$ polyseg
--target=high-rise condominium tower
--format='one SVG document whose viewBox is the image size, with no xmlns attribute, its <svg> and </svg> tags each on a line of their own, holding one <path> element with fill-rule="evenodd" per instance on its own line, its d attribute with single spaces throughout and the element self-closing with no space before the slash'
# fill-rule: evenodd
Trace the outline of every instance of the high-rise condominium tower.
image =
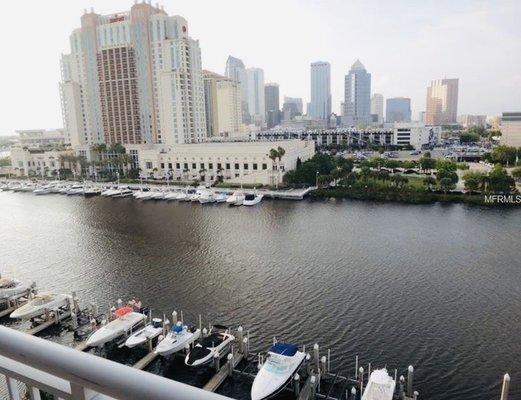
<svg viewBox="0 0 521 400">
<path fill-rule="evenodd" d="M 240 84 L 241 94 L 241 99 L 242 119 L 243 123 L 249 123 L 250 119 L 248 107 L 248 85 L 246 69 L 243 61 L 233 56 L 229 56 L 226 63 L 225 76 Z"/>
<path fill-rule="evenodd" d="M 401 122 L 411 122 L 411 105 L 410 98 L 396 97 L 398 98 L 388 98 L 386 101 L 386 122 L 390 123 Z"/>
<path fill-rule="evenodd" d="M 311 90 L 311 99 L 310 106 L 308 109 L 308 115 L 315 119 L 328 119 L 331 113 L 331 67 L 329 62 L 317 62 L 311 63 L 311 74 L 310 78 Z"/>
<path fill-rule="evenodd" d="M 265 108 L 266 116 L 267 128 L 271 128 L 276 125 L 280 122 L 280 104 L 279 85 L 276 83 L 265 83 Z"/>
<path fill-rule="evenodd" d="M 264 126 L 265 116 L 265 108 L 264 85 L 264 73 L 262 69 L 258 68 L 249 68 L 245 71 L 247 72 L 248 96 L 248 107 L 252 122 L 259 126 Z"/>
<path fill-rule="evenodd" d="M 384 99 L 382 94 L 376 93 L 371 97 L 370 115 L 376 115 L 378 119 L 378 123 L 383 123 L 384 107 Z"/>
<path fill-rule="evenodd" d="M 439 125 L 456 123 L 457 121 L 458 89 L 459 81 L 458 79 L 442 79 L 432 81 L 431 86 L 427 88 L 426 114 L 425 119 L 425 123 L 428 125 Z"/>
<path fill-rule="evenodd" d="M 240 134 L 242 122 L 241 109 L 241 97 L 240 84 L 231 79 L 209 71 L 203 71 L 204 78 L 205 98 L 207 130 L 209 136 L 213 136 L 232 137 Z"/>
<path fill-rule="evenodd" d="M 165 143 L 169 144 L 199 142 L 206 138 L 205 104 L 200 50 L 198 42 L 189 37 L 187 21 L 179 16 L 169 17 L 163 9 L 143 2 L 134 4 L 129 11 L 110 15 L 98 15 L 92 10 L 81 17 L 81 27 L 74 30 L 70 37 L 71 53 L 61 57 L 62 80 L 60 84 L 64 124 L 73 145 L 88 145 L 98 143 L 114 144 Z"/>
<path fill-rule="evenodd" d="M 361 62 L 358 59 L 351 67 L 349 73 L 345 76 L 344 99 L 344 112 L 345 122 L 349 125 L 366 124 L 371 121 L 370 112 L 371 101 L 370 97 L 371 89 L 371 74 L 367 72 L 365 68 Z"/>
</svg>

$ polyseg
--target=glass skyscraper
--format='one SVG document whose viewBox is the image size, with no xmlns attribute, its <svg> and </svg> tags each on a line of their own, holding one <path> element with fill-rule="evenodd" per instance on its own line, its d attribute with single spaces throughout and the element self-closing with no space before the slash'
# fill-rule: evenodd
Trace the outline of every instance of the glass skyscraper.
<svg viewBox="0 0 521 400">
<path fill-rule="evenodd" d="M 321 119 L 323 120 L 329 118 L 331 111 L 331 67 L 329 62 L 315 62 L 311 64 L 311 97 L 310 108 L 308 111 L 309 116 L 314 119 Z"/>
<path fill-rule="evenodd" d="M 365 68 L 361 62 L 358 59 L 351 67 L 350 72 L 345 76 L 344 99 L 344 116 L 343 120 L 344 124 L 350 125 L 367 124 L 371 122 L 371 74 L 367 72 Z"/>
</svg>

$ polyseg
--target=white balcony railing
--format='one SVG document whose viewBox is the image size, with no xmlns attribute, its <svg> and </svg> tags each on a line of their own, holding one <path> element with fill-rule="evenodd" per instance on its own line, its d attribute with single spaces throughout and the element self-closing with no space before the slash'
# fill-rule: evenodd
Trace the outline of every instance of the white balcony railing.
<svg viewBox="0 0 521 400">
<path fill-rule="evenodd" d="M 27 388 L 31 400 L 41 400 L 40 390 L 53 395 L 59 399 L 90 400 L 124 399 L 185 400 L 231 400 L 226 397 L 120 364 L 115 362 L 32 336 L 0 325 L 0 373 L 6 376 L 8 396 L 9 400 L 20 400 L 22 396 L 20 389 L 22 382 Z"/>
</svg>

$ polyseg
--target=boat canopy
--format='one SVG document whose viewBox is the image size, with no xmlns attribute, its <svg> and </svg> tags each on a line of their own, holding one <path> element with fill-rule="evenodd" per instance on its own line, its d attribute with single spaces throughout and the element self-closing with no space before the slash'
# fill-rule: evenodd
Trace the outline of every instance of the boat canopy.
<svg viewBox="0 0 521 400">
<path fill-rule="evenodd" d="M 298 348 L 296 345 L 284 343 L 275 343 L 270 349 L 269 351 L 273 353 L 279 354 L 287 356 L 294 356 L 298 350 Z"/>
<path fill-rule="evenodd" d="M 174 333 L 178 333 L 182 332 L 183 328 L 183 327 L 181 322 L 177 322 L 179 323 L 174 324 L 171 329 Z"/>
<path fill-rule="evenodd" d="M 133 308 L 129 306 L 125 306 L 127 307 L 122 307 L 118 309 L 113 312 L 113 315 L 117 317 L 121 317 L 131 312 L 133 312 Z"/>
</svg>

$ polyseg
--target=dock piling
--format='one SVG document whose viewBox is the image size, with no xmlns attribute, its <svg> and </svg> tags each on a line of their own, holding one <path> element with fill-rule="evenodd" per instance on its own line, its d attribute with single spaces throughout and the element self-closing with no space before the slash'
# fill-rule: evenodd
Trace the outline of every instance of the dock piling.
<svg viewBox="0 0 521 400">
<path fill-rule="evenodd" d="M 411 364 L 408 368 L 407 385 L 407 396 L 412 397 L 413 393 L 413 382 L 414 368 Z"/>
<path fill-rule="evenodd" d="M 371 364 L 369 361 L 368 366 L 368 378 L 370 377 L 371 373 Z"/>
<path fill-rule="evenodd" d="M 352 400 L 356 400 L 356 398 L 357 392 L 355 387 L 352 387 L 351 392 L 351 398 Z M 347 399 L 347 396 L 346 397 Z"/>
<path fill-rule="evenodd" d="M 404 389 L 404 385 L 405 379 L 403 375 L 400 376 L 399 391 L 399 397 L 400 399 L 404 399 L 405 395 Z"/>
<path fill-rule="evenodd" d="M 316 378 L 313 374 L 310 379 L 311 387 L 311 399 L 314 400 L 316 395 Z"/>
<path fill-rule="evenodd" d="M 507 373 L 506 373 L 503 378 L 503 380 L 501 396 L 500 400 L 508 400 L 509 389 L 510 379 L 510 375 Z"/>
<path fill-rule="evenodd" d="M 177 311 L 174 310 L 172 313 L 172 324 L 176 325 L 174 324 L 176 324 L 178 320 L 177 315 Z"/>
<path fill-rule="evenodd" d="M 78 322 L 77 315 L 75 311 L 72 311 L 71 313 L 71 317 L 72 327 L 73 329 L 77 329 L 78 327 Z"/>
<path fill-rule="evenodd" d="M 230 378 L 233 374 L 234 362 L 234 357 L 233 352 L 232 352 L 228 354 L 227 358 L 228 362 L 227 364 L 228 370 L 228 375 Z"/>
<path fill-rule="evenodd" d="M 356 355 L 355 358 L 355 380 L 359 379 L 358 378 L 358 355 Z"/>
<path fill-rule="evenodd" d="M 247 337 L 245 338 L 243 338 L 243 354 L 245 359 L 248 359 L 249 355 L 249 342 Z"/>
<path fill-rule="evenodd" d="M 322 356 L 320 360 L 320 372 L 321 376 L 325 376 L 325 375 L 327 372 L 327 360 L 326 356 Z"/>
<path fill-rule="evenodd" d="M 318 372 L 320 369 L 320 362 L 319 351 L 319 347 L 318 343 L 315 343 L 313 347 L 314 355 L 315 366 L 315 370 Z"/>
<path fill-rule="evenodd" d="M 237 330 L 237 339 L 239 346 L 239 352 L 244 353 L 243 333 L 243 329 L 242 326 L 239 326 Z"/>
<path fill-rule="evenodd" d="M 297 372 L 294 376 L 293 381 L 293 390 L 296 398 L 297 396 L 297 399 L 300 393 L 300 377 L 298 373 Z"/>
<path fill-rule="evenodd" d="M 361 367 L 359 369 L 359 377 L 360 391 L 361 395 L 363 394 L 364 380 L 364 369 L 365 368 Z"/>
<path fill-rule="evenodd" d="M 199 321 L 199 329 L 202 333 L 203 328 L 202 327 L 202 317 L 200 313 L 198 317 Z"/>
<path fill-rule="evenodd" d="M 184 321 L 183 312 L 181 309 L 180 314 L 180 320 L 183 325 L 184 325 Z"/>
<path fill-rule="evenodd" d="M 413 394 L 413 400 L 417 400 L 419 395 L 419 392 L 418 391 L 414 391 Z"/>
<path fill-rule="evenodd" d="M 311 356 L 308 352 L 306 355 L 305 361 L 306 367 L 306 373 L 308 377 L 311 373 Z"/>
<path fill-rule="evenodd" d="M 216 371 L 217 373 L 220 369 L 220 354 L 217 352 L 214 356 L 214 368 Z"/>
</svg>

